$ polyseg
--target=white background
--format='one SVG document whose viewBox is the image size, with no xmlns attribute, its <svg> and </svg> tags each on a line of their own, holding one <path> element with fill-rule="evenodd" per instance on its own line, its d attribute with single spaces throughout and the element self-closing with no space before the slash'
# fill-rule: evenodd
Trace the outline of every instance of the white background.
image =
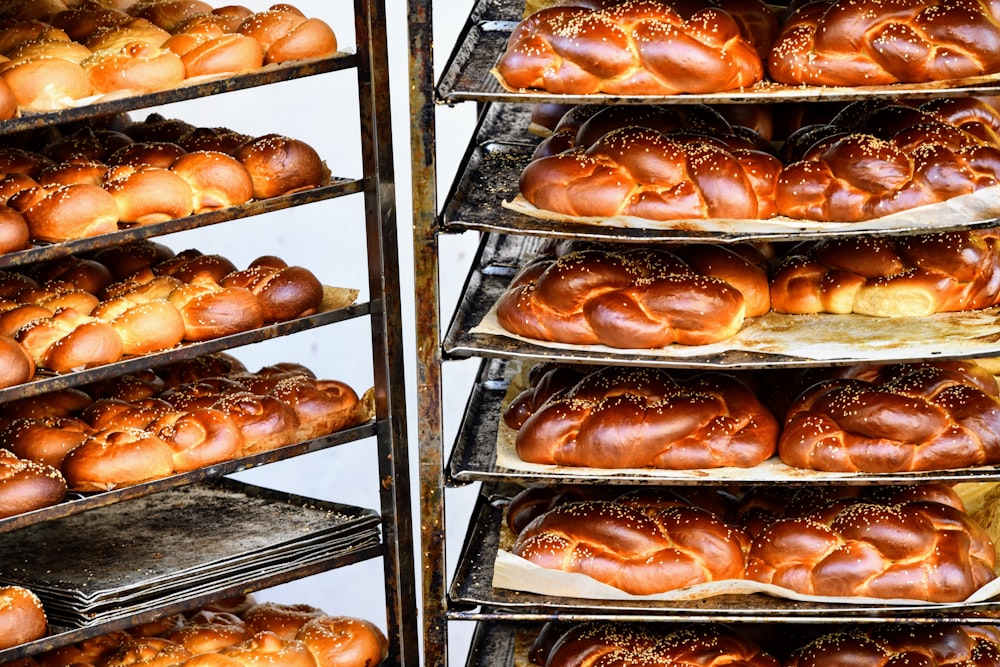
<svg viewBox="0 0 1000 667">
<path fill-rule="evenodd" d="M 201 126 L 221 126 L 254 135 L 276 132 L 309 142 L 325 158 L 335 176 L 360 177 L 361 167 L 356 71 L 350 70 L 131 113 L 136 121 L 153 111 Z M 313 270 L 324 284 L 362 288 L 362 299 L 368 299 L 362 196 L 357 195 L 163 237 L 161 241 L 178 251 L 188 248 L 225 255 L 241 268 L 262 254 L 273 254 Z M 408 423 L 413 492 L 417 494 L 413 310 L 408 71 L 406 8 L 404 0 L 387 0 L 398 229 L 406 359 Z M 260 485 L 328 500 L 378 508 L 377 475 L 373 440 L 366 440 L 239 474 L 238 478 Z M 365 318 L 234 350 L 234 354 L 252 370 L 277 361 L 298 361 L 312 368 L 319 376 L 345 380 L 360 391 L 372 385 L 370 338 Z M 375 560 L 258 592 L 257 599 L 317 606 L 330 613 L 360 616 L 385 626 L 381 561 Z M 445 193 L 472 130 L 475 110 L 471 104 L 439 110 L 439 192 Z M 442 302 L 446 323 L 475 246 L 475 235 L 444 237 L 441 243 Z M 467 361 L 446 364 L 445 445 L 449 448 L 477 362 Z M 332 24 L 342 48 L 353 48 L 353 3 L 348 0 L 301 0 L 294 4 L 308 15 L 320 17 Z M 434 20 L 440 69 L 469 10 L 462 2 L 439 2 Z M 449 490 L 449 570 L 453 568 L 475 489 Z M 452 664 L 461 664 L 471 624 L 452 624 Z M 259 11 L 272 3 L 248 0 L 242 4 Z M 419 528 L 418 503 L 414 497 L 414 526 Z M 421 564 L 417 544 L 415 562 L 418 570 Z"/>
</svg>

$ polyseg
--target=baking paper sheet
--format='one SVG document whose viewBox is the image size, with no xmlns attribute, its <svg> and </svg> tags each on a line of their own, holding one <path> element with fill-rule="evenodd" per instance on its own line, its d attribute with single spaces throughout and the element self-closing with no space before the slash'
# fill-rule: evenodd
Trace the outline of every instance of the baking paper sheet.
<svg viewBox="0 0 1000 667">
<path fill-rule="evenodd" d="M 984 188 L 973 193 L 958 196 L 945 201 L 898 212 L 872 220 L 857 222 L 832 222 L 800 220 L 779 216 L 761 220 L 751 219 L 693 219 L 661 221 L 630 216 L 600 217 L 569 216 L 537 208 L 518 193 L 512 200 L 503 200 L 502 206 L 521 214 L 548 221 L 613 227 L 719 233 L 776 233 L 829 231 L 838 230 L 856 232 L 887 232 L 902 229 L 923 229 L 932 230 L 937 227 L 988 222 L 1000 217 L 1000 185 Z"/>
<path fill-rule="evenodd" d="M 854 314 L 827 314 L 789 315 L 771 312 L 763 316 L 748 319 L 741 330 L 731 338 L 714 344 L 685 346 L 676 344 L 653 350 L 628 350 L 632 354 L 657 358 L 684 359 L 736 351 L 780 355 L 819 361 L 890 361 L 903 359 L 928 358 L 946 354 L 952 356 L 991 356 L 996 352 L 1000 338 L 1000 306 L 982 310 L 935 314 L 924 317 L 880 318 Z M 585 350 L 610 356 L 621 350 L 602 345 L 574 345 L 536 340 L 510 333 L 498 323 L 495 303 L 471 333 L 502 336 L 557 350 Z"/>
</svg>

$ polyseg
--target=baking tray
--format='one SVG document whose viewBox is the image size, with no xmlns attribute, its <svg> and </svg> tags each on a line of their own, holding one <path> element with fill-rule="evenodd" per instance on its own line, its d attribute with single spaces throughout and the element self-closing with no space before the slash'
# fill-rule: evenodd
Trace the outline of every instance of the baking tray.
<svg viewBox="0 0 1000 667">
<path fill-rule="evenodd" d="M 497 552 L 503 512 L 502 505 L 509 496 L 510 490 L 485 486 L 471 517 L 470 524 L 449 592 L 450 618 L 472 620 L 620 620 L 664 621 L 775 622 L 936 622 L 973 623 L 1000 614 L 1000 602 L 982 602 L 933 605 L 853 604 L 823 604 L 770 597 L 762 594 L 744 595 L 722 595 L 702 600 L 673 602 L 614 600 L 595 600 L 546 596 L 492 587 L 493 567 Z"/>
<path fill-rule="evenodd" d="M 524 0 L 477 0 L 455 44 L 436 87 L 436 93 L 441 102 L 452 104 L 463 101 L 558 102 L 574 104 L 593 103 L 653 103 L 662 104 L 707 103 L 713 104 L 794 101 L 825 101 L 862 99 L 876 97 L 896 97 L 925 98 L 964 94 L 979 95 L 996 95 L 1000 88 L 996 80 L 945 81 L 928 84 L 896 84 L 889 86 L 870 86 L 851 88 L 829 88 L 810 86 L 791 86 L 767 83 L 743 90 L 701 95 L 637 96 L 626 97 L 607 95 L 557 95 L 540 92 L 513 92 L 505 90 L 490 72 L 504 51 L 509 37 L 523 14 Z"/>
<path fill-rule="evenodd" d="M 96 116 L 120 113 L 261 86 L 336 71 L 358 67 L 358 59 L 356 54 L 343 51 L 327 58 L 302 60 L 288 63 L 269 65 L 249 73 L 226 76 L 222 78 L 189 82 L 168 90 L 136 95 L 117 97 L 109 95 L 95 101 L 50 112 L 26 113 L 16 118 L 0 121 L 0 134 L 88 119 Z"/>
<path fill-rule="evenodd" d="M 931 228 L 901 219 L 892 226 L 875 230 L 863 223 L 801 229 L 784 229 L 774 223 L 768 230 L 740 231 L 736 222 L 733 230 L 709 231 L 685 229 L 626 227 L 541 219 L 512 210 L 502 205 L 504 201 L 511 202 L 519 193 L 519 181 L 522 170 L 530 163 L 534 145 L 509 139 L 477 141 L 475 137 L 468 147 L 460 164 L 458 173 L 445 201 L 440 223 L 444 229 L 457 231 L 472 230 L 540 235 L 549 237 L 615 241 L 740 243 L 750 241 L 797 241 L 862 236 L 918 234 L 1000 226 L 1000 219 L 946 222 Z M 668 225 L 683 227 L 685 221 L 677 221 Z"/>
<path fill-rule="evenodd" d="M 87 252 L 177 232 L 209 226 L 232 220 L 247 218 L 292 207 L 360 192 L 363 186 L 362 181 L 343 178 L 331 178 L 328 184 L 302 192 L 254 201 L 241 205 L 153 224 L 123 227 L 118 231 L 82 239 L 50 244 L 40 243 L 25 249 L 0 255 L 0 268 L 12 268 Z"/>
<path fill-rule="evenodd" d="M 107 506 L 126 500 L 139 498 L 229 474 L 306 454 L 374 436 L 376 432 L 375 421 L 370 421 L 361 425 L 341 430 L 332 434 L 272 450 L 223 462 L 156 480 L 102 492 L 88 493 L 70 492 L 63 502 L 47 507 L 0 519 L 0 534 L 28 527 L 40 523 L 71 516 L 90 510 Z"/>
<path fill-rule="evenodd" d="M 37 395 L 51 391 L 73 387 L 114 377 L 124 374 L 157 367 L 188 358 L 205 355 L 288 335 L 370 314 L 372 306 L 367 301 L 274 324 L 251 330 L 200 342 L 187 343 L 159 352 L 128 357 L 113 363 L 82 370 L 59 374 L 46 371 L 38 371 L 32 381 L 0 389 L 0 402 Z"/>
<path fill-rule="evenodd" d="M 516 483 L 527 485 L 560 484 L 648 485 L 770 484 L 852 484 L 856 485 L 893 484 L 983 482 L 1000 480 L 1000 466 L 987 466 L 938 471 L 886 473 L 824 473 L 816 471 L 796 470 L 794 478 L 788 477 L 777 478 L 763 469 L 728 469 L 725 477 L 712 470 L 688 471 L 659 471 L 654 475 L 633 470 L 588 476 L 587 471 L 558 466 L 544 466 L 542 470 L 513 470 L 497 466 L 497 434 L 507 387 L 507 362 L 495 358 L 482 361 L 467 402 L 448 464 L 448 483 L 454 485 L 477 482 Z"/>
<path fill-rule="evenodd" d="M 674 354 L 643 350 L 616 349 L 599 346 L 548 345 L 495 333 L 473 333 L 506 289 L 518 267 L 534 257 L 544 241 L 539 238 L 491 233 L 483 236 L 442 343 L 445 354 L 453 358 L 492 357 L 539 361 L 703 369 L 722 368 L 736 369 L 810 367 L 853 364 L 865 359 L 849 350 L 836 356 L 819 359 L 742 349 L 700 353 L 692 348 L 684 348 L 681 353 Z M 925 361 L 930 358 L 950 358 L 996 356 L 1000 351 L 1000 340 L 991 335 L 980 341 L 971 329 L 964 337 L 978 342 L 970 349 L 952 349 L 946 343 L 939 347 L 922 345 L 922 350 L 897 342 L 892 350 L 880 350 L 879 354 L 892 354 L 883 358 L 894 362 Z M 841 316 L 820 314 L 810 321 L 832 335 L 836 330 L 825 324 L 834 325 Z M 899 320 L 871 318 L 872 330 L 897 324 Z M 794 325 L 785 325 L 785 332 L 795 332 Z M 724 341 L 716 348 L 726 346 Z"/>
<path fill-rule="evenodd" d="M 158 602 L 252 582 L 259 575 L 276 574 L 378 544 L 379 515 L 375 511 L 287 494 L 226 479 L 178 488 L 0 536 L 0 583 L 27 587 L 40 597 L 53 626 L 74 627 L 130 615 Z"/>
</svg>

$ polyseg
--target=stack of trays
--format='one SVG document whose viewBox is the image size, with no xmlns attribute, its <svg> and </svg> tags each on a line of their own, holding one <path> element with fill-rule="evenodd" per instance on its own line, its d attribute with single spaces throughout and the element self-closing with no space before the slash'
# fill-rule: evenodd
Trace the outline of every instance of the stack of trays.
<svg viewBox="0 0 1000 667">
<path fill-rule="evenodd" d="M 284 575 L 340 559 L 353 560 L 379 548 L 379 517 L 375 511 L 285 494 L 228 480 L 186 486 L 0 536 L 0 582 L 28 587 L 42 599 L 52 629 L 82 627 L 126 617 L 174 602 Z"/>
</svg>

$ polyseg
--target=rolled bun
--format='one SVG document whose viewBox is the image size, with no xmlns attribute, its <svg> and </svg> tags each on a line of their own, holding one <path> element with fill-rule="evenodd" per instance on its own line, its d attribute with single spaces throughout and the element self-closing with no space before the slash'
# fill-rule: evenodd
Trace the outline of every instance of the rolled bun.
<svg viewBox="0 0 1000 667">
<path fill-rule="evenodd" d="M 119 212 L 114 197 L 100 186 L 87 183 L 78 183 L 68 185 L 39 187 L 30 191 L 22 191 L 21 197 L 10 202 L 11 206 L 19 210 L 27 222 L 32 239 L 39 241 L 60 242 L 114 232 L 118 230 Z M 18 203 L 27 199 L 31 204 L 21 209 Z"/>
<path fill-rule="evenodd" d="M 44 637 L 48 629 L 46 614 L 39 598 L 28 589 L 20 586 L 0 586 L 0 649 L 7 649 Z"/>
<path fill-rule="evenodd" d="M 278 63 L 295 60 L 328 57 L 333 55 L 337 49 L 337 40 L 334 32 L 329 25 L 317 18 L 307 18 L 299 11 L 286 5 L 255 13 L 244 21 L 238 28 L 238 32 L 255 39 L 263 48 L 266 63 Z"/>
<path fill-rule="evenodd" d="M 219 410 L 209 409 L 195 409 L 195 410 L 169 413 L 151 423 L 146 430 L 157 435 L 173 449 L 173 471 L 180 473 L 203 468 L 210 465 L 242 456 L 244 442 L 242 434 L 236 423 L 227 415 Z"/>
<path fill-rule="evenodd" d="M 17 332 L 16 338 L 27 350 L 34 360 L 36 367 L 49 369 L 60 373 L 112 363 L 119 360 L 124 352 L 121 338 L 110 324 L 82 314 L 70 308 L 59 309 L 51 318 L 29 322 Z"/>
<path fill-rule="evenodd" d="M 276 322 L 285 321 L 315 313 L 321 305 L 323 294 L 323 286 L 313 273 L 307 269 L 297 266 L 289 266 L 279 259 L 276 264 L 273 258 L 258 258 L 246 269 L 228 274 L 220 281 L 223 286 L 243 287 L 254 293 L 260 301 L 265 322 Z"/>
<path fill-rule="evenodd" d="M 21 111 L 30 112 L 49 112 L 66 108 L 75 102 L 92 94 L 93 90 L 89 75 L 80 63 L 48 56 L 20 61 L 12 61 L 1 66 L 0 75 L 13 94 Z"/>
<path fill-rule="evenodd" d="M 180 35 L 174 37 L 165 46 L 174 50 L 183 49 L 179 54 L 184 65 L 187 78 L 231 73 L 235 74 L 256 70 L 264 65 L 264 52 L 259 42 L 251 37 L 237 33 L 227 33 L 214 37 L 190 42 L 185 46 L 179 46 Z"/>
<path fill-rule="evenodd" d="M 388 641 L 380 629 L 369 621 L 358 618 L 328 616 L 324 615 L 309 621 L 299 629 L 295 639 L 304 643 L 315 658 L 317 667 L 355 667 L 363 665 L 380 665 L 388 655 Z"/>
<path fill-rule="evenodd" d="M 173 161 L 169 169 L 188 183 L 193 195 L 193 212 L 197 214 L 246 203 L 253 198 L 254 184 L 249 172 L 237 159 L 224 153 L 215 151 L 190 151 Z"/>
<path fill-rule="evenodd" d="M 184 339 L 185 328 L 183 319 L 175 307 L 165 300 L 150 300 L 137 303 L 123 297 L 102 302 L 93 312 L 93 316 L 111 324 L 123 342 L 123 353 L 128 355 L 145 354 L 172 348 Z"/>
<path fill-rule="evenodd" d="M 108 93 L 122 91 L 137 94 L 167 90 L 180 84 L 185 79 L 185 67 L 180 57 L 170 50 L 139 43 L 130 43 L 121 49 L 99 49 L 80 63 L 87 72 L 95 93 Z"/>
<path fill-rule="evenodd" d="M 314 188 L 323 184 L 326 178 L 325 169 L 320 157 L 314 149 L 303 141 L 275 134 L 266 134 L 251 140 L 238 150 L 235 157 L 241 162 L 250 174 L 254 185 L 254 198 L 263 199 Z"/>
<path fill-rule="evenodd" d="M 5 518 L 57 504 L 66 497 L 66 481 L 57 469 L 48 465 L 20 458 L 5 450 L 0 450 L 0 518 Z M 0 643 L 6 640 L 6 635 L 0 634 Z"/>
<path fill-rule="evenodd" d="M 85 421 L 72 417 L 48 417 L 15 419 L 0 430 L 0 445 L 20 458 L 38 462 L 59 469 L 66 454 L 81 443 L 93 430 Z"/>
<path fill-rule="evenodd" d="M 178 309 L 185 324 L 185 341 L 201 341 L 262 327 L 264 323 L 262 309 L 258 300 L 249 290 L 232 287 L 222 287 L 215 283 L 204 280 L 200 280 L 181 285 L 170 293 L 167 300 Z"/>
<path fill-rule="evenodd" d="M 144 482 L 168 476 L 173 473 L 173 449 L 156 435 L 139 428 L 110 428 L 97 431 L 65 456 L 61 469 L 70 488 L 77 491 L 103 491 Z"/>
<path fill-rule="evenodd" d="M 192 213 L 194 205 L 194 194 L 188 182 L 171 170 L 154 166 L 134 167 L 130 165 L 120 165 L 109 170 L 103 188 L 113 197 L 118 213 L 119 221 L 123 223 L 145 225 L 186 217 Z"/>
<path fill-rule="evenodd" d="M 24 347 L 15 340 L 9 336 L 3 334 L 0 338 L 0 359 L 2 363 L 0 367 L 0 388 L 10 387 L 30 381 L 34 376 L 35 366 L 32 358 Z"/>
</svg>

